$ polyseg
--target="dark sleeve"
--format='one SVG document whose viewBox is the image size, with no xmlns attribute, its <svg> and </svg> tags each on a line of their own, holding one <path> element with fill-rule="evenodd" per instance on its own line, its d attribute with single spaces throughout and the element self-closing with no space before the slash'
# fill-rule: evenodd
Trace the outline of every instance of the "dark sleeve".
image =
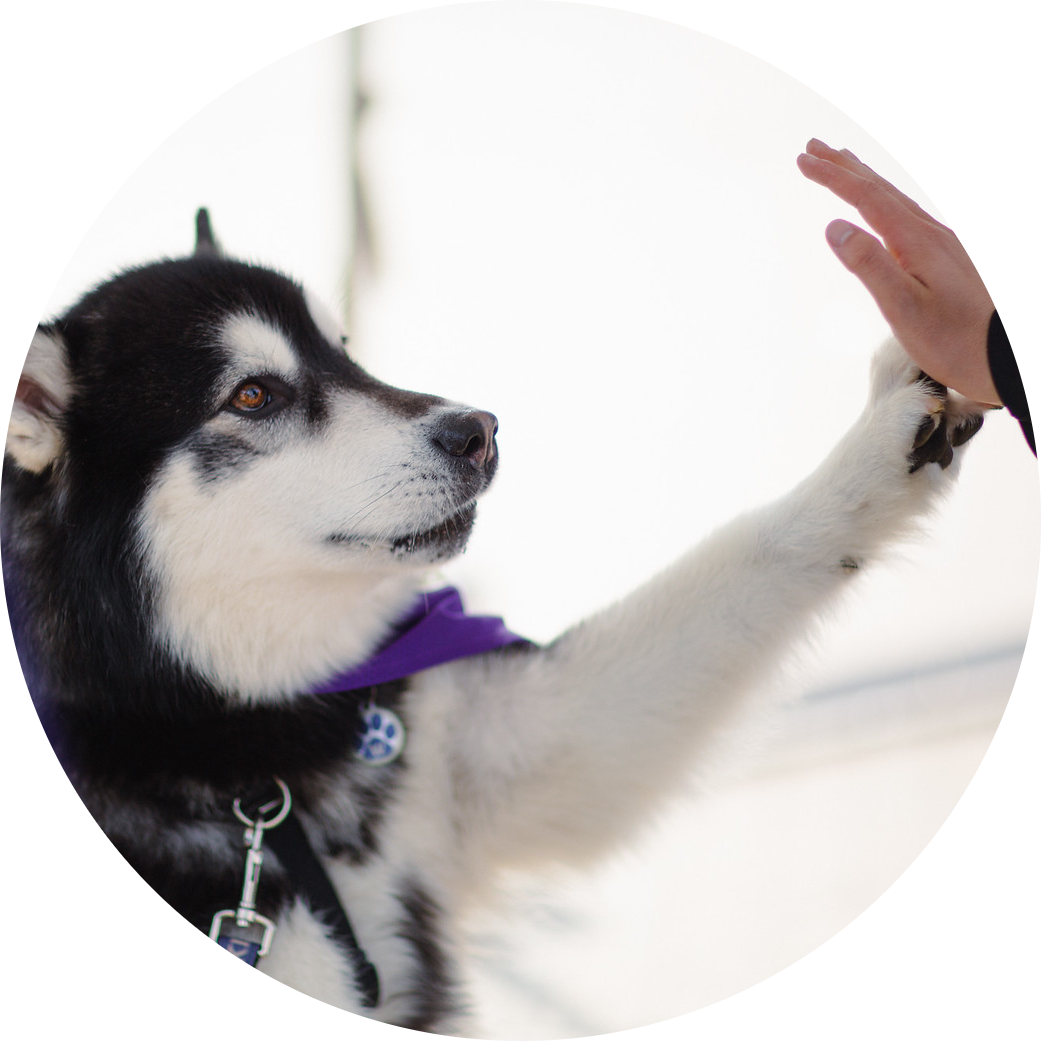
<svg viewBox="0 0 1041 1041">
<path fill-rule="evenodd" d="M 1029 446 L 1036 456 L 1036 448 L 1029 409 L 1020 373 L 1009 340 L 996 310 L 991 319 L 988 332 L 988 359 L 993 381 L 1003 404 L 1020 423 Z"/>
</svg>

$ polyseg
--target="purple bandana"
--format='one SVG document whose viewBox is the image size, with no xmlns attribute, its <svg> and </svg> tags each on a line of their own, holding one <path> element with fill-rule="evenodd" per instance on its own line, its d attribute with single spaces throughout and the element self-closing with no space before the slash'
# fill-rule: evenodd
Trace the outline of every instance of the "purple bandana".
<svg viewBox="0 0 1041 1041">
<path fill-rule="evenodd" d="M 407 676 L 445 662 L 479 654 L 516 643 L 528 643 L 525 639 L 507 630 L 501 618 L 465 614 L 458 589 L 447 587 L 435 592 L 421 595 L 408 615 L 399 622 L 389 640 L 365 662 L 326 681 L 310 690 L 316 694 L 332 693 L 373 686 Z"/>
</svg>

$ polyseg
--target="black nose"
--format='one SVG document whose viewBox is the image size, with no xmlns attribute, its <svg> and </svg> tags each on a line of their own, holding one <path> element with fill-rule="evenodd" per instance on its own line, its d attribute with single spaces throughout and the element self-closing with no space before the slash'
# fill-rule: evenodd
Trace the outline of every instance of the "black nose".
<svg viewBox="0 0 1041 1041">
<path fill-rule="evenodd" d="M 433 442 L 450 456 L 466 461 L 477 470 L 488 470 L 496 458 L 495 436 L 498 426 L 496 417 L 488 412 L 478 411 L 467 411 L 452 414 L 443 418 L 433 433 Z"/>
</svg>

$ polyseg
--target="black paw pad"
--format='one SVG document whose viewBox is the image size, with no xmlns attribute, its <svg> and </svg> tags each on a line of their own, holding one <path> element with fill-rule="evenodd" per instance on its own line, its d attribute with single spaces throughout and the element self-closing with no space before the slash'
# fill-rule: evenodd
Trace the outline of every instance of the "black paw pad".
<svg viewBox="0 0 1041 1041">
<path fill-rule="evenodd" d="M 964 418 L 955 426 L 946 412 L 939 410 L 924 417 L 917 430 L 908 459 L 909 473 L 914 473 L 928 463 L 935 462 L 944 470 L 954 461 L 954 449 L 966 444 L 983 426 L 983 415 L 970 415 Z M 948 391 L 945 386 L 923 372 L 919 372 L 917 383 L 930 395 L 946 403 Z"/>
<path fill-rule="evenodd" d="M 971 439 L 981 428 L 985 419 L 981 413 L 977 415 L 971 415 L 952 431 L 950 438 L 951 444 L 955 447 L 959 447 Z"/>
<path fill-rule="evenodd" d="M 928 463 L 935 462 L 944 470 L 953 462 L 954 453 L 952 439 L 949 435 L 947 417 L 941 414 L 937 423 L 933 416 L 927 417 L 919 429 L 918 436 L 911 452 L 908 457 L 909 473 L 914 473 Z M 930 434 L 927 428 L 935 423 L 935 427 Z"/>
</svg>

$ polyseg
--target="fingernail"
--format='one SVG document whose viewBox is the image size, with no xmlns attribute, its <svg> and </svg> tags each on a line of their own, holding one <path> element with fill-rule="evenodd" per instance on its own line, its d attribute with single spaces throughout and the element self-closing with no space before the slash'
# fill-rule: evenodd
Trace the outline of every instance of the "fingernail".
<svg viewBox="0 0 1041 1041">
<path fill-rule="evenodd" d="M 856 230 L 854 225 L 844 220 L 839 219 L 831 222 L 827 227 L 825 232 L 827 241 L 831 247 L 837 249 L 844 245 L 845 243 Z"/>
</svg>

